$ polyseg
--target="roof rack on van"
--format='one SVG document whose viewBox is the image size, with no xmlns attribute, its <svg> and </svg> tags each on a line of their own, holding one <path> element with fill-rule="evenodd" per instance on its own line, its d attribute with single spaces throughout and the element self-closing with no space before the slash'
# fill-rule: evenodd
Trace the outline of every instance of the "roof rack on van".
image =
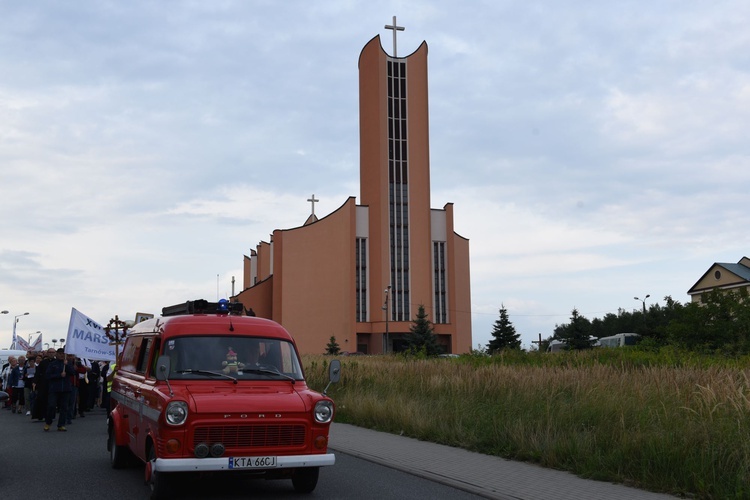
<svg viewBox="0 0 750 500">
<path fill-rule="evenodd" d="M 212 302 L 202 299 L 196 300 L 162 308 L 162 316 L 170 316 L 196 314 L 223 314 L 242 315 L 244 311 L 244 305 L 238 302 L 232 303 L 223 298 L 217 302 Z"/>
</svg>

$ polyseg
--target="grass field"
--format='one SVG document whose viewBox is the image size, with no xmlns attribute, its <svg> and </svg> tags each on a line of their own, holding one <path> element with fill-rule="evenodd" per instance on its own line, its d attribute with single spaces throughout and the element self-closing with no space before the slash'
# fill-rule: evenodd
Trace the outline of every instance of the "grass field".
<svg viewBox="0 0 750 500">
<path fill-rule="evenodd" d="M 750 498 L 750 359 L 702 356 L 666 349 L 659 351 L 640 351 L 628 348 L 545 354 L 519 352 L 492 356 L 467 356 L 451 359 L 418 359 L 395 355 L 342 357 L 342 381 L 328 390 L 337 405 L 336 421 L 408 436 L 508 458 L 534 462 L 547 467 L 567 470 L 587 478 L 617 482 L 655 491 L 717 499 Z M 310 385 L 319 389 L 326 385 L 329 356 L 305 356 L 305 367 Z"/>
</svg>

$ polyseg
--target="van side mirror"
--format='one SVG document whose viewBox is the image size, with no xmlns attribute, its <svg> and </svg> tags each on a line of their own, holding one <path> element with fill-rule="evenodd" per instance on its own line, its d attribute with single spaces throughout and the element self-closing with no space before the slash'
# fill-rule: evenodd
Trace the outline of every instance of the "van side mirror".
<svg viewBox="0 0 750 500">
<path fill-rule="evenodd" d="M 322 393 L 324 395 L 326 395 L 328 389 L 332 383 L 338 383 L 340 379 L 341 368 L 341 364 L 339 360 L 335 359 L 330 362 L 329 371 L 329 382 L 326 387 Z"/>
<path fill-rule="evenodd" d="M 171 364 L 171 357 L 163 355 L 157 359 L 155 376 L 157 380 L 162 381 L 167 380 L 168 376 L 170 372 Z"/>
<path fill-rule="evenodd" d="M 338 383 L 340 379 L 341 365 L 340 361 L 336 359 L 331 361 L 329 368 L 329 379 L 330 383 Z"/>
</svg>

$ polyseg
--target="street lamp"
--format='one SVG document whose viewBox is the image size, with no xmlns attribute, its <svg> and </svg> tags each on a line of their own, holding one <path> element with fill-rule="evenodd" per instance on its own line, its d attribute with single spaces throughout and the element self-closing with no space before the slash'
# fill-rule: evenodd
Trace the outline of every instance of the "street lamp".
<svg viewBox="0 0 750 500">
<path fill-rule="evenodd" d="M 0 310 L 0 314 L 7 314 L 10 312 L 6 310 L 2 310 L 1 312 Z"/>
<path fill-rule="evenodd" d="M 388 308 L 389 302 L 389 298 L 391 287 L 389 284 L 384 291 L 385 295 L 385 302 L 382 308 L 385 312 L 386 316 L 385 329 L 385 342 L 384 353 L 388 353 L 389 339 L 389 306 Z"/>
<path fill-rule="evenodd" d="M 643 303 L 643 310 L 644 318 L 646 313 L 646 308 L 645 303 L 647 298 L 648 299 L 650 296 L 650 294 L 646 294 L 648 295 L 645 295 L 644 299 L 641 299 L 637 297 L 634 297 L 635 300 L 640 301 Z"/>
<path fill-rule="evenodd" d="M 36 331 L 35 335 L 37 335 L 37 338 L 34 344 L 32 346 L 31 339 L 31 338 L 33 334 L 29 334 L 29 339 L 28 344 L 29 342 L 30 349 L 34 350 L 34 346 L 42 340 L 42 332 L 40 331 Z"/>
<path fill-rule="evenodd" d="M 13 334 L 12 338 L 13 344 L 13 349 L 16 349 L 16 327 L 18 320 L 21 316 L 29 315 L 29 312 L 27 312 L 22 314 L 14 316 L 13 330 Z"/>
<path fill-rule="evenodd" d="M 634 297 L 635 300 L 640 301 L 642 302 L 643 306 L 643 315 L 644 331 L 644 335 L 646 332 L 647 322 L 645 300 L 651 296 L 648 293 L 642 300 L 637 297 Z"/>
</svg>

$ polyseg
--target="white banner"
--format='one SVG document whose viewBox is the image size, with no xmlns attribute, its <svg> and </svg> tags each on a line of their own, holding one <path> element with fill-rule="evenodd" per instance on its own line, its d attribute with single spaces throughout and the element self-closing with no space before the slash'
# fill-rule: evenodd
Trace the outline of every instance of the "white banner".
<svg viewBox="0 0 750 500">
<path fill-rule="evenodd" d="M 38 352 L 42 351 L 43 347 L 42 336 L 41 332 L 38 337 L 34 343 L 31 347 L 31 350 Z"/>
<path fill-rule="evenodd" d="M 114 345 L 110 345 L 110 341 L 105 334 L 104 328 L 85 315 L 72 308 L 68 332 L 65 347 L 66 353 L 93 360 L 104 360 L 115 361 L 115 349 Z"/>
<path fill-rule="evenodd" d="M 28 351 L 32 349 L 28 342 L 24 340 L 21 336 L 17 336 L 16 340 L 16 344 L 13 348 L 15 349 Z"/>
<path fill-rule="evenodd" d="M 42 350 L 42 334 L 39 334 L 37 340 L 32 344 L 24 340 L 22 336 L 17 336 L 16 341 L 16 345 L 14 349 L 29 351 L 33 351 L 38 352 Z"/>
</svg>

